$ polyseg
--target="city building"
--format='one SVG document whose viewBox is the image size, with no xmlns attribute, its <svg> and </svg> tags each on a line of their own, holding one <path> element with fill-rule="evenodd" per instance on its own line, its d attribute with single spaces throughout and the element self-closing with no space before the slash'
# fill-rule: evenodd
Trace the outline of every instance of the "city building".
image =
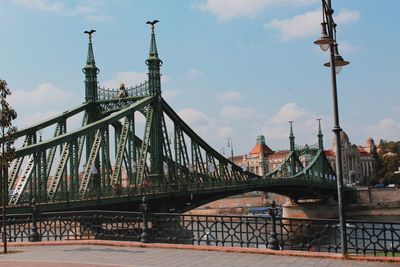
<svg viewBox="0 0 400 267">
<path fill-rule="evenodd" d="M 373 153 L 377 152 L 373 138 L 369 137 L 364 146 L 358 146 L 350 143 L 349 139 L 346 133 L 342 130 L 341 135 L 341 141 L 344 184 L 361 183 L 365 183 L 375 172 Z M 255 147 L 250 150 L 249 154 L 241 155 L 237 155 L 233 157 L 233 162 L 244 169 L 262 176 L 264 174 L 276 170 L 286 159 L 291 150 L 283 150 L 273 151 L 267 144 L 263 135 L 257 136 Z M 332 149 L 324 149 L 325 154 L 333 169 L 336 170 L 336 142 L 334 141 L 332 145 Z M 322 131 L 319 126 L 318 139 L 318 144 L 310 146 L 306 145 L 303 147 L 295 146 L 296 151 L 314 150 L 323 147 Z M 312 153 L 303 153 L 298 157 L 305 167 L 311 161 L 313 157 Z M 291 133 L 290 138 L 294 146 L 294 136 L 291 128 Z"/>
<path fill-rule="evenodd" d="M 363 146 L 358 146 L 350 142 L 347 134 L 343 130 L 340 135 L 341 147 L 342 152 L 343 172 L 344 182 L 345 184 L 360 183 L 365 183 L 371 175 L 375 174 L 374 158 L 372 154 L 376 152 L 376 147 L 373 139 L 370 137 L 366 140 L 366 144 Z M 332 149 L 325 152 L 330 163 L 333 169 L 336 170 L 336 166 L 335 162 L 336 158 L 336 154 L 335 153 L 337 145 L 335 139 L 334 139 L 332 143 Z"/>
</svg>

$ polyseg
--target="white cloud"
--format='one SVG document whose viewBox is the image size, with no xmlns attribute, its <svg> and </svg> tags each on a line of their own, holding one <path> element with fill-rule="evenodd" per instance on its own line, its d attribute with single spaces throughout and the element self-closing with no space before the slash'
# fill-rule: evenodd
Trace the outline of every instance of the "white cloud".
<svg viewBox="0 0 400 267">
<path fill-rule="evenodd" d="M 279 108 L 279 109 L 276 114 L 272 117 L 271 121 L 275 124 L 287 124 L 288 121 L 294 121 L 298 119 L 301 119 L 310 114 L 305 110 L 298 107 L 297 104 L 293 103 L 288 103 Z"/>
<path fill-rule="evenodd" d="M 317 36 L 320 31 L 321 14 L 321 10 L 315 10 L 287 19 L 275 19 L 268 23 L 264 24 L 265 29 L 272 29 L 278 31 L 278 38 L 282 41 L 287 41 L 300 38 L 306 38 L 312 36 Z M 360 16 L 359 11 L 342 10 L 335 18 L 335 22 L 341 25 L 351 23 L 359 20 Z"/>
<path fill-rule="evenodd" d="M 296 139 L 296 143 L 304 145 L 307 144 L 311 145 L 317 143 L 318 123 L 316 119 L 320 117 L 302 108 L 298 107 L 298 105 L 294 103 L 289 103 L 280 107 L 272 118 L 263 123 L 261 127 L 261 133 L 263 133 L 268 140 L 273 140 L 273 144 L 279 144 L 286 149 L 290 143 L 288 139 L 290 126 L 289 121 L 294 121 L 293 124 L 294 134 Z M 323 118 L 322 127 L 329 124 L 330 119 Z"/>
<path fill-rule="evenodd" d="M 100 15 L 89 15 L 85 17 L 87 20 L 95 22 L 107 22 L 115 20 L 116 19 L 112 16 L 108 15 L 104 15 L 98 14 Z"/>
<path fill-rule="evenodd" d="M 220 21 L 227 21 L 236 17 L 253 17 L 263 10 L 263 9 L 281 6 L 288 7 L 297 6 L 308 5 L 317 1 L 318 0 L 209 0 L 205 1 L 197 2 L 194 7 L 204 11 L 209 12 L 217 16 Z"/>
<path fill-rule="evenodd" d="M 12 0 L 13 3 L 18 4 L 27 8 L 34 9 L 41 11 L 48 12 L 60 12 L 64 10 L 64 6 L 62 2 L 58 1 L 57 1 L 50 3 L 48 3 L 52 1 L 40 0 Z"/>
<path fill-rule="evenodd" d="M 356 10 L 352 11 L 350 10 L 342 9 L 338 15 L 333 17 L 335 18 L 334 19 L 337 24 L 347 24 L 358 21 L 359 20 L 361 16 L 360 12 Z"/>
<path fill-rule="evenodd" d="M 84 15 L 88 14 L 95 13 L 98 11 L 96 8 L 90 6 L 78 5 L 76 6 L 75 7 L 75 12 L 78 14 Z"/>
<path fill-rule="evenodd" d="M 190 108 L 186 108 L 179 111 L 178 114 L 187 124 L 193 125 L 202 126 L 207 123 L 207 119 L 206 115 L 202 112 L 198 110 Z"/>
<path fill-rule="evenodd" d="M 367 126 L 366 131 L 372 136 L 373 136 L 378 139 L 382 139 L 397 140 L 400 134 L 400 122 L 389 118 L 386 118 L 381 120 L 376 124 L 368 127 Z"/>
<path fill-rule="evenodd" d="M 319 24 L 319 20 L 321 20 L 321 11 L 317 10 L 293 17 L 294 18 L 280 20 L 276 19 L 263 26 L 267 29 L 273 29 L 279 31 L 279 39 L 283 41 L 287 41 L 292 39 L 308 37 L 316 34 L 320 28 Z"/>
<path fill-rule="evenodd" d="M 185 74 L 186 77 L 189 78 L 195 78 L 202 75 L 203 73 L 203 72 L 197 69 L 192 67 L 193 68 L 191 68 L 188 70 L 187 71 Z"/>
<path fill-rule="evenodd" d="M 214 143 L 218 144 L 225 141 L 227 137 L 232 136 L 234 131 L 231 127 L 222 123 L 214 118 L 210 118 L 202 112 L 198 110 L 191 108 L 186 108 L 179 111 L 178 114 L 182 120 L 183 120 L 203 139 L 207 142 Z"/>
<path fill-rule="evenodd" d="M 357 51 L 361 49 L 361 48 L 350 43 L 346 41 L 340 41 L 338 48 L 340 54 L 347 53 L 345 54 Z"/>
<path fill-rule="evenodd" d="M 222 93 L 221 93 L 219 97 L 219 99 L 223 101 L 224 102 L 231 102 L 243 99 L 243 94 L 237 91 L 226 91 Z"/>
<path fill-rule="evenodd" d="M 220 114 L 223 119 L 230 120 L 243 120 L 250 119 L 255 117 L 255 112 L 253 109 L 244 107 L 234 106 L 224 106 Z"/>
<path fill-rule="evenodd" d="M 119 88 L 120 84 L 124 83 L 126 87 L 129 87 L 137 85 L 137 84 L 145 82 L 147 79 L 147 74 L 144 72 L 131 72 L 128 71 L 124 72 L 119 72 L 112 75 L 112 79 L 101 82 L 100 85 L 101 87 L 112 88 Z"/>
<path fill-rule="evenodd" d="M 163 98 L 167 100 L 168 101 L 174 99 L 178 96 L 179 96 L 180 92 L 176 90 L 166 90 L 162 92 Z"/>
<path fill-rule="evenodd" d="M 10 105 L 17 111 L 18 116 L 15 125 L 19 127 L 19 128 L 28 126 L 34 123 L 42 121 L 50 117 L 60 113 L 73 105 L 72 98 L 69 93 L 50 83 L 42 83 L 34 89 L 30 91 L 24 90 L 15 90 L 9 98 Z"/>
<path fill-rule="evenodd" d="M 70 1 L 64 1 L 36 0 L 9 0 L 13 3 L 30 9 L 37 10 L 43 12 L 50 12 L 59 13 L 64 15 L 77 16 L 81 16 L 90 21 L 97 22 L 104 22 L 111 21 L 115 19 L 113 16 L 107 14 L 103 14 L 100 9 L 104 9 L 106 6 L 106 2 L 97 0 L 86 0 L 84 3 L 86 4 L 79 4 L 72 7 Z M 68 3 L 65 5 L 63 4 Z"/>
<path fill-rule="evenodd" d="M 19 129 L 21 129 L 40 122 L 45 120 L 48 118 L 55 116 L 59 114 L 59 112 L 55 111 L 42 112 L 26 113 L 20 114 L 17 110 L 18 114 L 17 120 L 15 125 L 17 125 Z"/>
<path fill-rule="evenodd" d="M 69 99 L 69 95 L 64 91 L 54 85 L 50 83 L 42 83 L 38 87 L 31 91 L 18 90 L 14 91 L 10 98 L 10 103 L 18 107 L 20 106 L 26 108 L 33 107 L 31 108 L 36 108 L 40 107 L 47 106 L 52 103 L 54 103 L 62 99 L 66 100 Z"/>
</svg>

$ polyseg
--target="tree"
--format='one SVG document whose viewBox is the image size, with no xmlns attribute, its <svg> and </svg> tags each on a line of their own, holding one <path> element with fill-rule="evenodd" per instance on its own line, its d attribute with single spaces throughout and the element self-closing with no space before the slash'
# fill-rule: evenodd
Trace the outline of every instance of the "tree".
<svg viewBox="0 0 400 267">
<path fill-rule="evenodd" d="M 15 151 L 14 144 L 15 138 L 16 128 L 12 126 L 12 122 L 17 118 L 17 114 L 15 110 L 8 104 L 7 100 L 7 96 L 11 95 L 11 91 L 7 86 L 7 82 L 0 79 L 0 95 L 1 99 L 0 122 L 0 131 L 1 129 L 0 144 L 1 148 L 0 161 L 1 168 L 0 171 L 1 179 L 0 179 L 2 191 L 2 204 L 3 210 L 2 237 L 4 248 L 4 253 L 7 253 L 6 223 L 6 205 L 8 197 L 8 168 L 12 159 L 13 159 Z"/>
</svg>

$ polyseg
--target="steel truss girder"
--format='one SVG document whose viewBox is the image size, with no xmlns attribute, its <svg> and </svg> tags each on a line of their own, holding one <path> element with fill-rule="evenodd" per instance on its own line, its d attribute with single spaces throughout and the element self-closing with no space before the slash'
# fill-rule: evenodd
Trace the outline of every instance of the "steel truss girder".
<svg viewBox="0 0 400 267">
<path fill-rule="evenodd" d="M 18 182 L 11 196 L 9 201 L 9 205 L 14 205 L 18 204 L 18 202 L 23 192 L 24 191 L 28 181 L 31 176 L 35 166 L 34 163 L 35 156 L 32 153 L 29 158 L 26 166 L 21 177 Z"/>
<path fill-rule="evenodd" d="M 295 151 L 291 151 L 288 155 L 284 162 L 275 170 L 272 172 L 265 175 L 266 178 L 275 178 L 273 179 L 280 178 L 288 178 L 294 176 L 298 173 L 302 171 L 304 167 L 303 166 L 301 162 L 297 156 L 297 154 Z"/>
<path fill-rule="evenodd" d="M 48 199 L 53 200 L 58 190 L 61 179 L 64 173 L 65 168 L 70 154 L 70 142 L 66 142 L 68 143 L 64 143 L 61 149 L 61 154 L 59 162 L 56 169 L 55 175 L 50 180 L 50 184 L 47 190 Z M 77 156 L 78 154 L 77 162 L 81 162 L 80 161 L 82 154 L 85 138 L 84 134 L 83 136 L 78 137 L 78 147 Z M 85 111 L 84 117 L 82 121 L 82 126 L 86 125 L 88 121 L 88 115 Z"/>
<path fill-rule="evenodd" d="M 329 162 L 325 155 L 324 150 L 319 150 L 316 154 L 314 158 L 309 165 L 300 172 L 290 178 L 293 179 L 302 179 L 315 182 L 320 184 L 320 186 L 324 186 L 328 187 L 332 185 L 332 184 L 336 185 L 336 175 Z"/>
<path fill-rule="evenodd" d="M 100 129 L 96 131 L 88 159 L 87 163 L 86 164 L 79 189 L 79 194 L 82 200 L 84 198 L 87 191 L 90 180 L 92 177 L 92 171 L 95 164 L 95 161 L 99 151 L 101 143 L 102 136 L 101 129 Z"/>
<path fill-rule="evenodd" d="M 147 166 L 147 156 L 150 139 L 150 135 L 153 116 L 153 108 L 150 106 L 148 106 L 146 117 L 146 122 L 144 131 L 144 135 L 140 152 L 140 156 L 138 165 L 138 169 L 136 185 L 140 187 L 141 186 L 143 185 L 145 173 L 145 170 Z"/>
<path fill-rule="evenodd" d="M 20 158 L 16 158 L 11 169 L 11 171 L 8 177 L 8 188 L 10 191 L 13 187 L 15 183 L 16 178 L 18 174 L 24 159 L 24 157 L 18 157 Z M 26 136 L 24 141 L 22 145 L 22 147 L 24 147 L 28 145 L 28 142 L 30 138 L 30 136 Z"/>
<path fill-rule="evenodd" d="M 122 161 L 123 161 L 124 153 L 126 149 L 126 145 L 127 143 L 130 125 L 131 122 L 130 122 L 129 118 L 126 117 L 120 134 L 118 144 L 116 149 L 117 149 L 116 157 L 112 175 L 111 178 L 111 187 L 114 187 L 117 183 L 118 185 L 118 180 L 121 173 Z"/>
<path fill-rule="evenodd" d="M 176 113 L 163 99 L 161 101 L 164 113 L 176 124 L 179 125 L 180 130 L 186 134 L 191 140 L 192 144 L 195 143 L 194 150 L 198 161 L 201 157 L 200 146 L 206 153 L 208 155 L 212 157 L 219 162 L 219 164 L 226 166 L 225 168 L 224 175 L 230 179 L 239 181 L 243 181 L 253 179 L 261 179 L 261 176 L 248 172 L 244 172 L 241 167 L 237 166 L 232 162 L 224 157 L 210 146 L 193 131 Z M 203 175 L 204 179 L 207 173 L 207 170 L 205 170 L 204 162 L 201 158 L 201 162 L 199 168 L 203 167 L 204 171 L 200 171 Z"/>
<path fill-rule="evenodd" d="M 138 110 L 146 106 L 154 100 L 154 97 L 147 97 L 138 101 L 134 104 L 119 111 L 115 112 L 115 113 L 84 126 L 69 133 L 58 136 L 49 140 L 27 146 L 19 149 L 15 151 L 16 158 L 17 157 L 29 155 L 42 149 L 47 149 L 53 147 L 53 146 L 62 144 L 71 140 L 74 140 L 88 132 L 93 132 L 100 128 L 102 128 L 126 116 L 131 113 L 135 110 Z"/>
<path fill-rule="evenodd" d="M 44 121 L 33 125 L 29 127 L 18 130 L 15 136 L 17 138 L 27 135 L 31 135 L 36 132 L 49 126 L 60 122 L 61 121 L 65 121 L 66 119 L 71 117 L 81 112 L 86 110 L 90 105 L 93 105 L 93 103 L 85 103 L 68 111 L 66 111 L 61 114 L 55 116 Z"/>
<path fill-rule="evenodd" d="M 46 176 L 48 177 L 50 174 L 50 173 L 54 158 L 57 147 L 58 146 L 53 146 L 55 147 L 50 148 L 48 154 L 46 162 L 47 168 Z M 62 134 L 62 126 L 61 122 L 58 122 L 54 133 L 53 137 L 55 137 L 61 134 Z"/>
</svg>

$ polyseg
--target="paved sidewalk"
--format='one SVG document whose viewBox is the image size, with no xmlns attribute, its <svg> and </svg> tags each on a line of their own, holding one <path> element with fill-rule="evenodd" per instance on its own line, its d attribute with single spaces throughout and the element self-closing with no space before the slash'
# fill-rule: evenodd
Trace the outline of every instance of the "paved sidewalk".
<svg viewBox="0 0 400 267">
<path fill-rule="evenodd" d="M 390 267 L 399 266 L 399 263 L 358 261 L 352 260 L 345 260 L 326 258 L 318 258 L 256 254 L 225 252 L 173 249 L 133 247 L 123 247 L 96 245 L 65 245 L 61 246 L 39 246 L 11 247 L 9 251 L 20 251 L 20 252 L 0 255 L 0 266 L 25 267 L 48 267 L 52 266 L 69 267 L 85 266 L 89 267 L 96 266 L 117 266 L 152 267 L 199 266 L 214 267 L 218 266 L 231 267 L 237 266 L 242 267 L 246 266 L 257 267 L 298 266 L 304 267 L 309 266 L 314 266 L 323 267 L 328 266 L 332 267 L 341 266 L 369 266 L 378 267 L 385 266 Z"/>
</svg>

